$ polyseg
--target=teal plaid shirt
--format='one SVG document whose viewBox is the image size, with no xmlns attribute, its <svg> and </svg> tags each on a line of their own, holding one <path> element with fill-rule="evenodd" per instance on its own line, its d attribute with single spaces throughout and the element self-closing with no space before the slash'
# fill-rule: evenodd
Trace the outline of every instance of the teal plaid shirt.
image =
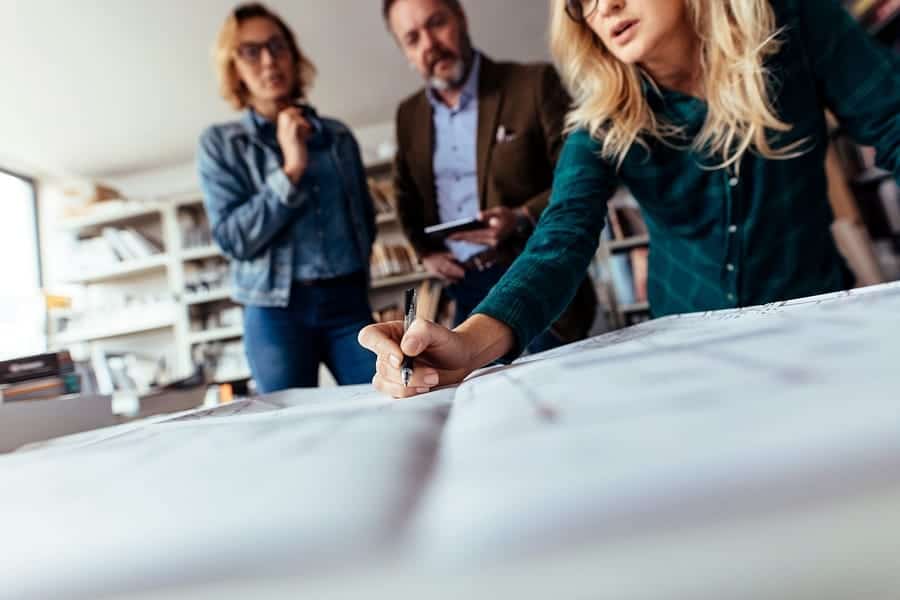
<svg viewBox="0 0 900 600">
<path fill-rule="evenodd" d="M 900 182 L 900 68 L 895 56 L 876 44 L 836 0 L 772 0 L 783 34 L 783 46 L 768 66 L 774 78 L 773 100 L 780 117 L 794 127 L 789 133 L 773 137 L 776 149 L 797 140 L 807 140 L 802 156 L 787 160 L 768 160 L 748 152 L 737 171 L 708 168 L 717 160 L 688 150 L 650 142 L 649 150 L 636 146 L 630 151 L 620 169 L 599 158 L 600 144 L 584 131 L 575 131 L 568 137 L 557 165 L 551 200 L 526 249 L 476 311 L 508 324 L 515 332 L 520 350 L 557 318 L 574 295 L 597 248 L 607 212 L 607 201 L 619 184 L 625 185 L 640 203 L 650 235 L 648 295 L 653 316 L 746 306 L 840 290 L 852 286 L 852 278 L 829 233 L 833 216 L 828 200 L 824 162 L 828 141 L 824 110 L 829 108 L 856 141 L 877 147 L 878 165 L 893 172 Z M 649 84 L 644 91 L 653 110 L 670 122 L 682 126 L 690 137 L 698 132 L 707 114 L 705 102 L 667 89 L 657 94 Z"/>
</svg>

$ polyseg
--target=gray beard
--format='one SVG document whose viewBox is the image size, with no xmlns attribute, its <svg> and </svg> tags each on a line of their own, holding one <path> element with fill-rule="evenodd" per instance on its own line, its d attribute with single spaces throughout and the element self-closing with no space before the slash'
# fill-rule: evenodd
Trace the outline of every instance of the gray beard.
<svg viewBox="0 0 900 600">
<path fill-rule="evenodd" d="M 460 59 L 454 64 L 453 71 L 450 78 L 446 79 L 437 77 L 429 77 L 428 82 L 430 87 L 438 91 L 444 91 L 459 87 L 464 83 L 465 69 L 465 65 L 464 61 Z"/>
</svg>

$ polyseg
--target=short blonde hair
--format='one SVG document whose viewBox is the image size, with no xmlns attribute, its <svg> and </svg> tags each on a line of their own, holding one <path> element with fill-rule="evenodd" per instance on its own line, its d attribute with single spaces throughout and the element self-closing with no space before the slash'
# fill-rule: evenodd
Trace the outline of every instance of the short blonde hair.
<svg viewBox="0 0 900 600">
<path fill-rule="evenodd" d="M 315 66 L 302 51 L 292 31 L 279 16 L 260 3 L 250 3 L 237 6 L 225 21 L 219 33 L 213 55 L 215 67 L 222 97 L 237 111 L 248 107 L 249 92 L 238 74 L 234 62 L 234 58 L 238 43 L 238 33 L 241 25 L 248 20 L 255 18 L 266 18 L 276 24 L 284 35 L 297 68 L 295 98 L 304 98 L 312 85 L 317 71 Z"/>
<path fill-rule="evenodd" d="M 768 59 L 779 51 L 781 43 L 774 13 L 769 0 L 683 0 L 700 41 L 704 88 L 709 109 L 703 128 L 691 143 L 690 148 L 718 162 L 712 168 L 736 165 L 748 150 L 770 159 L 794 158 L 807 140 L 794 142 L 782 148 L 773 148 L 769 133 L 787 133 L 793 127 L 779 118 L 771 97 L 771 77 L 765 65 Z M 577 23 L 567 16 L 564 0 L 551 0 L 551 50 L 562 78 L 574 100 L 574 108 L 567 118 L 567 130 L 583 128 L 602 144 L 601 157 L 620 165 L 634 144 L 645 146 L 649 138 L 665 142 L 680 139 L 680 129 L 659 119 L 644 98 L 641 69 L 636 65 L 627 65 L 616 59 L 587 25 Z"/>
</svg>

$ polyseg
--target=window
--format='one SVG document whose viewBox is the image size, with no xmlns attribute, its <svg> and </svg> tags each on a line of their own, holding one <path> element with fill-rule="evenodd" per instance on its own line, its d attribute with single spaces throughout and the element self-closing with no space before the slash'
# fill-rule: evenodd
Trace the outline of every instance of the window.
<svg viewBox="0 0 900 600">
<path fill-rule="evenodd" d="M 34 183 L 30 179 L 0 170 L 0 258 L 0 346 L 0 360 L 25 355 L 46 351 L 46 307 L 41 290 L 41 269 L 38 237 L 36 196 Z"/>
</svg>

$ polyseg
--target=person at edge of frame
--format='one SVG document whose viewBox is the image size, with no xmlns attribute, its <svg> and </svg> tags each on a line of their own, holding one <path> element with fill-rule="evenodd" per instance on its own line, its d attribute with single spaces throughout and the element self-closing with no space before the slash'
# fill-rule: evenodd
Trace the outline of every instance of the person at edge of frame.
<svg viewBox="0 0 900 600">
<path fill-rule="evenodd" d="M 568 135 L 556 169 L 551 200 L 525 250 L 468 320 L 452 330 L 418 319 L 404 336 L 402 323 L 387 323 L 362 330 L 359 342 L 378 353 L 375 388 L 391 396 L 406 397 L 457 382 L 476 369 L 497 360 L 510 361 L 559 314 L 574 293 L 597 246 L 606 215 L 606 200 L 623 183 L 641 205 L 650 236 L 649 299 L 653 316 L 747 306 L 844 290 L 854 281 L 829 232 L 833 217 L 827 194 L 825 157 L 828 141 L 824 110 L 829 109 L 857 142 L 877 147 L 876 163 L 900 180 L 900 70 L 895 55 L 877 44 L 837 0 L 551 0 L 551 52 L 575 104 L 566 119 Z M 416 357 L 410 387 L 401 385 L 400 360 L 403 353 Z"/>
</svg>

